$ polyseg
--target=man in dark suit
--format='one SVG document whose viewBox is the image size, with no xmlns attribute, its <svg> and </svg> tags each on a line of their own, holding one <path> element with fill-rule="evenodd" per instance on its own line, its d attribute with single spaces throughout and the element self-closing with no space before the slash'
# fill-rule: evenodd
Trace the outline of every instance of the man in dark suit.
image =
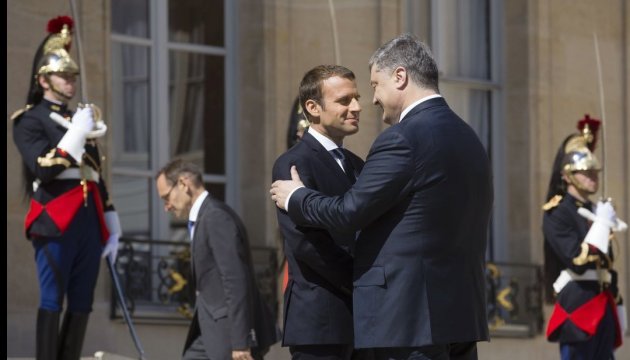
<svg viewBox="0 0 630 360">
<path fill-rule="evenodd" d="M 284 329 L 283 346 L 289 346 L 293 359 L 350 359 L 353 348 L 352 297 L 352 260 L 351 253 L 355 237 L 354 231 L 343 233 L 299 226 L 290 219 L 285 211 L 278 209 L 277 215 L 284 241 L 284 250 L 288 262 L 289 280 L 284 296 Z M 299 95 L 301 105 L 311 124 L 299 142 L 276 160 L 273 170 L 273 180 L 291 179 L 290 168 L 293 164 L 300 168 L 305 185 L 328 195 L 341 195 L 351 187 L 364 164 L 358 156 L 342 148 L 344 137 L 358 132 L 360 106 L 358 102 L 359 97 L 353 72 L 344 67 L 336 65 L 320 65 L 307 72 L 301 81 Z"/>
<path fill-rule="evenodd" d="M 275 321 L 270 311 L 263 302 L 256 286 L 246 230 L 238 215 L 224 203 L 211 197 L 204 187 L 201 172 L 196 165 L 178 159 L 169 163 L 159 171 L 156 177 L 157 192 L 163 201 L 165 210 L 173 213 L 176 217 L 188 219 L 192 242 L 191 249 L 193 278 L 197 294 L 193 321 L 190 328 L 184 349 L 183 359 L 261 359 L 270 346 L 277 341 Z"/>
<path fill-rule="evenodd" d="M 360 177 L 350 190 L 341 196 L 329 197 L 302 186 L 297 171 L 292 167 L 293 181 L 277 181 L 271 187 L 272 198 L 280 208 L 288 208 L 290 218 L 298 224 L 323 227 L 337 231 L 361 231 L 356 241 L 353 284 L 355 344 L 356 348 L 371 348 L 375 359 L 477 359 L 476 342 L 488 339 L 484 277 L 484 256 L 493 197 L 490 164 L 485 150 L 472 129 L 450 109 L 444 99 L 439 95 L 437 66 L 427 46 L 411 35 L 401 35 L 380 47 L 370 59 L 371 84 L 374 90 L 373 102 L 382 108 L 384 121 L 392 126 L 377 137 L 369 153 Z"/>
</svg>

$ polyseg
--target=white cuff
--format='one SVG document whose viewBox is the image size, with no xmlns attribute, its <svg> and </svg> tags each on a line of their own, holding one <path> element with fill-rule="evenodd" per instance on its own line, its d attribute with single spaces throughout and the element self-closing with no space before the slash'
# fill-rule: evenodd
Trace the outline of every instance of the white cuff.
<svg viewBox="0 0 630 360">
<path fill-rule="evenodd" d="M 122 231 L 120 223 L 119 217 L 116 211 L 108 211 L 104 213 L 105 220 L 110 236 L 115 234 L 119 236 L 119 237 L 122 236 Z"/>
<path fill-rule="evenodd" d="M 627 331 L 628 327 L 627 317 L 625 305 L 617 305 L 617 312 L 619 323 L 621 330 L 621 334 L 623 335 Z"/>
<path fill-rule="evenodd" d="M 288 213 L 289 208 L 288 210 L 289 201 L 294 192 L 299 189 L 304 187 L 306 186 L 299 186 L 291 191 L 288 195 L 285 201 L 284 205 L 285 211 L 287 211 Z"/>
<path fill-rule="evenodd" d="M 70 127 L 63 137 L 57 145 L 57 148 L 61 149 L 70 154 L 77 163 L 81 164 L 82 160 L 82 156 L 85 152 L 85 147 L 86 135 L 81 129 L 74 127 Z"/>
</svg>

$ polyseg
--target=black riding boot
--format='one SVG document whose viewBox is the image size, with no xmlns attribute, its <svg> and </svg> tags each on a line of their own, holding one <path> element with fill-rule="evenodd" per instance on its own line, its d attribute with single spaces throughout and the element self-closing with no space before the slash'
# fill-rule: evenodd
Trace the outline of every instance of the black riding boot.
<svg viewBox="0 0 630 360">
<path fill-rule="evenodd" d="M 60 312 L 39 309 L 38 312 L 36 330 L 36 360 L 57 360 L 58 344 L 59 322 Z"/>
<path fill-rule="evenodd" d="M 89 314 L 66 312 L 62 326 L 60 338 L 59 356 L 58 360 L 78 360 L 80 359 L 83 342 L 88 322 Z"/>
</svg>

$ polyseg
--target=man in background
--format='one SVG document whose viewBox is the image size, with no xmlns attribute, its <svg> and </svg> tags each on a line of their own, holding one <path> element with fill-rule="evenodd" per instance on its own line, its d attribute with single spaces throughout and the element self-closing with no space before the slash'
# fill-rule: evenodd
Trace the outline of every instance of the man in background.
<svg viewBox="0 0 630 360">
<path fill-rule="evenodd" d="M 183 359 L 238 359 L 242 360 L 261 359 L 273 343 L 277 342 L 275 322 L 270 310 L 262 300 L 255 282 L 249 245 L 245 227 L 236 213 L 224 203 L 213 198 L 204 188 L 201 171 L 195 164 L 176 159 L 164 166 L 156 176 L 157 193 L 164 202 L 164 209 L 179 218 L 188 220 L 191 243 L 192 275 L 197 293 L 194 316 L 189 331 L 184 349 Z"/>
</svg>

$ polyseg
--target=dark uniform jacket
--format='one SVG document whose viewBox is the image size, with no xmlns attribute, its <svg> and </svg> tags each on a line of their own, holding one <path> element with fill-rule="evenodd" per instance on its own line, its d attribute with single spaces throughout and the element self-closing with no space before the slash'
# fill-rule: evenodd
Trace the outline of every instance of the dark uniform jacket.
<svg viewBox="0 0 630 360">
<path fill-rule="evenodd" d="M 360 176 L 352 188 L 342 196 L 328 197 L 307 188 L 298 189 L 291 197 L 288 208 L 290 217 L 298 224 L 322 226 L 335 231 L 361 231 L 355 245 L 353 297 L 355 348 L 384 347 L 417 347 L 427 345 L 488 340 L 484 273 L 486 242 L 493 196 L 490 164 L 485 150 L 474 131 L 450 109 L 443 98 L 434 98 L 423 102 L 413 108 L 402 121 L 392 126 L 379 135 L 371 148 Z"/>
<path fill-rule="evenodd" d="M 273 343 L 278 342 L 276 322 L 270 310 L 261 297 L 255 282 L 253 268 L 248 240 L 245 228 L 237 214 L 224 203 L 213 198 L 209 195 L 203 202 L 198 214 L 191 248 L 192 254 L 193 277 L 197 293 L 194 317 L 185 343 L 184 352 L 198 336 L 201 336 L 206 352 L 210 359 L 231 359 L 231 351 L 251 348 L 253 355 L 263 355 Z"/>
<path fill-rule="evenodd" d="M 284 296 L 284 330 L 283 345 L 336 344 L 353 344 L 352 304 L 352 263 L 351 250 L 354 245 L 355 232 L 328 231 L 321 229 L 298 226 L 290 219 L 285 211 L 278 209 L 277 215 L 284 242 L 284 250 L 289 266 L 289 279 Z M 291 179 L 290 166 L 296 165 L 301 179 L 306 186 L 328 195 L 341 195 L 351 187 L 352 183 L 330 153 L 307 131 L 301 141 L 277 159 L 273 169 L 273 181 Z M 363 160 L 346 150 L 346 158 L 352 162 L 356 177 L 363 167 Z"/>
<path fill-rule="evenodd" d="M 547 272 L 554 272 L 546 275 L 550 278 L 557 278 L 561 270 L 568 269 L 577 274 L 584 274 L 587 270 L 606 269 L 611 273 L 611 283 L 601 283 L 597 281 L 569 281 L 557 296 L 557 303 L 566 313 L 571 314 L 605 290 L 610 290 L 614 298 L 618 296 L 616 272 L 611 269 L 613 257 L 611 246 L 609 254 L 604 254 L 598 249 L 583 242 L 590 228 L 590 221 L 578 214 L 578 208 L 584 207 L 592 211 L 592 204 L 579 201 L 567 193 L 556 207 L 550 207 L 543 215 L 543 229 L 546 245 L 546 266 Z M 547 334 L 550 341 L 568 342 L 587 341 L 592 335 L 582 330 L 572 321 L 565 321 L 559 326 Z M 604 310 L 600 313 L 592 312 L 588 317 L 590 322 L 599 323 L 604 315 Z M 554 311 L 551 318 L 553 323 L 554 316 L 558 316 Z"/>
<path fill-rule="evenodd" d="M 57 149 L 57 145 L 65 134 L 66 128 L 58 124 L 50 118 L 50 113 L 57 113 L 70 120 L 72 113 L 65 105 L 59 105 L 44 99 L 40 103 L 14 118 L 13 129 L 13 139 L 22 157 L 25 169 L 25 177 L 28 182 L 35 181 L 39 184 L 32 197 L 31 208 L 27 216 L 26 231 L 27 237 L 32 238 L 38 236 L 59 236 L 63 231 L 63 224 L 70 220 L 64 218 L 68 213 L 71 221 L 72 212 L 69 198 L 61 198 L 58 202 L 53 201 L 72 190 L 81 191 L 76 188 L 80 186 L 80 178 L 59 180 L 55 178 L 65 170 L 71 168 L 79 168 L 78 163 L 68 154 L 61 149 Z M 89 166 L 101 175 L 101 160 L 98 147 L 95 140 L 86 140 L 85 151 L 83 158 L 83 166 Z M 91 184 L 88 190 L 93 189 L 92 196 L 97 195 L 101 202 L 96 205 L 104 211 L 114 210 L 110 199 L 102 175 L 99 182 Z M 103 242 L 108 240 L 104 237 Z"/>
</svg>

